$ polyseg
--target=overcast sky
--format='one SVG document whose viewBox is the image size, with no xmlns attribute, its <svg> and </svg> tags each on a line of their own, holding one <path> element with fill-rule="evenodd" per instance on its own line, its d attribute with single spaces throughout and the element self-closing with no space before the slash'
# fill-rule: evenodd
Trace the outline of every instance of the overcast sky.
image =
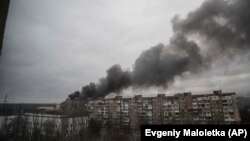
<svg viewBox="0 0 250 141">
<path fill-rule="evenodd" d="M 12 0 L 10 4 L 9 13 L 6 26 L 2 55 L 0 59 L 0 99 L 2 103 L 4 99 L 4 92 L 8 93 L 8 102 L 16 102 L 20 103 L 31 102 L 61 102 L 67 98 L 67 95 L 77 90 L 81 90 L 81 87 L 91 82 L 95 82 L 106 75 L 106 70 L 114 64 L 120 64 L 123 68 L 131 70 L 136 59 L 143 51 L 151 47 L 160 43 L 167 44 L 173 33 L 172 30 L 171 19 L 177 14 L 184 18 L 189 11 L 194 10 L 199 7 L 204 0 L 193 0 L 189 1 L 177 0 L 69 0 Z M 156 94 L 158 92 L 172 94 L 179 92 L 191 91 L 195 93 L 206 93 L 221 88 L 225 91 L 236 92 L 242 95 L 249 95 L 250 70 L 249 55 L 236 57 L 233 61 L 223 60 L 217 60 L 208 71 L 193 75 L 189 75 L 182 77 L 177 77 L 175 83 L 167 90 L 162 89 L 140 90 L 128 90 L 123 92 L 125 96 L 130 96 L 134 93 L 148 93 L 144 95 Z"/>
</svg>

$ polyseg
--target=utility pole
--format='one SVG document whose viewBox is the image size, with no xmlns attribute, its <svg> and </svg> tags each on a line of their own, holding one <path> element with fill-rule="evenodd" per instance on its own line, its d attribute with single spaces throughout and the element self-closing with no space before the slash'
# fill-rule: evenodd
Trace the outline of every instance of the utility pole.
<svg viewBox="0 0 250 141">
<path fill-rule="evenodd" d="M 3 93 L 5 93 L 4 103 L 3 108 L 3 115 L 4 117 L 2 125 L 3 127 L 0 128 L 5 128 L 7 126 L 8 122 L 8 115 L 6 111 L 7 111 L 6 108 L 7 104 L 6 106 L 7 102 L 7 94 L 3 89 Z M 8 131 L 4 131 L 3 133 L 4 139 L 5 141 L 6 136 L 8 133 Z"/>
<path fill-rule="evenodd" d="M 7 97 L 8 97 L 6 92 L 4 90 L 5 95 L 4 102 L 3 113 L 4 111 L 3 115 L 4 113 L 4 117 L 8 116 L 7 115 L 7 108 L 6 110 L 7 106 Z M 6 117 L 5 120 L 7 120 Z"/>
<path fill-rule="evenodd" d="M 5 93 L 4 105 L 8 104 L 7 103 L 7 93 Z"/>
</svg>

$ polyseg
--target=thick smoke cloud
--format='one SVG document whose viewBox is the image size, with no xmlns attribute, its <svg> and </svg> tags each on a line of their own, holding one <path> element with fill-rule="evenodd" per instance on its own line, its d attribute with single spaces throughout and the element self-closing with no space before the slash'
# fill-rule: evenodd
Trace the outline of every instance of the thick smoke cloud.
<svg viewBox="0 0 250 141">
<path fill-rule="evenodd" d="M 199 35 L 204 38 L 207 42 L 214 46 L 210 46 L 210 51 L 219 52 L 216 54 L 232 55 L 238 52 L 242 52 L 242 50 L 248 50 L 250 47 L 250 26 L 249 28 L 250 20 L 249 18 L 250 14 L 250 9 L 249 11 L 250 2 L 247 0 L 233 0 L 229 1 L 221 0 L 210 0 L 212 1 L 207 1 L 203 3 L 201 7 L 197 10 L 189 13 L 186 19 L 179 19 L 178 16 L 174 18 L 173 23 L 173 28 L 175 32 L 179 32 L 186 35 L 186 36 L 194 34 Z"/>
<path fill-rule="evenodd" d="M 79 98 L 86 98 L 90 97 L 94 98 L 99 97 L 103 97 L 110 93 L 115 92 L 115 93 L 131 86 L 134 87 L 150 87 L 159 86 L 167 88 L 173 83 L 176 76 L 181 76 L 185 73 L 197 73 L 209 67 L 212 62 L 222 56 L 226 56 L 230 57 L 244 53 L 248 53 L 250 46 L 250 9 L 249 11 L 250 4 L 250 0 L 233 0 L 229 1 L 223 0 L 210 0 L 204 2 L 201 7 L 194 11 L 189 13 L 185 19 L 180 19 L 177 15 L 173 19 L 173 27 L 174 35 L 170 40 L 169 45 L 160 44 L 149 49 L 143 52 L 136 60 L 132 71 L 124 71 L 119 65 L 115 65 L 107 70 L 107 76 L 103 78 L 97 83 L 91 83 L 88 85 L 83 87 Z M 206 53 L 201 53 L 202 46 L 201 48 L 195 41 L 190 39 L 193 36 L 198 36 L 206 46 Z"/>
<path fill-rule="evenodd" d="M 176 35 L 170 42 L 170 45 L 166 47 L 165 45 L 160 44 L 142 53 L 140 57 L 136 60 L 134 69 L 133 73 L 133 83 L 137 86 L 162 86 L 166 88 L 174 81 L 175 76 L 178 76 L 185 72 L 190 71 L 195 71 L 201 69 L 203 64 L 202 56 L 200 55 L 200 51 L 196 43 L 188 40 L 183 36 L 181 35 Z"/>
<path fill-rule="evenodd" d="M 81 94 L 83 94 L 79 97 L 83 98 L 88 97 L 96 98 L 99 97 L 103 97 L 112 92 L 116 93 L 125 88 L 126 88 L 131 85 L 131 72 L 127 71 L 123 71 L 120 65 L 115 65 L 113 66 L 107 70 L 107 75 L 106 77 L 99 80 L 99 83 L 95 84 L 96 83 L 91 83 L 88 85 L 83 87 L 82 90 Z"/>
</svg>

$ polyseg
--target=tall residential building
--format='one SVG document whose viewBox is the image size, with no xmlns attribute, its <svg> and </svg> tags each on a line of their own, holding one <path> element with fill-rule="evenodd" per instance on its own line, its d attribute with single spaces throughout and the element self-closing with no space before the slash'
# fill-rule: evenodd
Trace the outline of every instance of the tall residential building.
<svg viewBox="0 0 250 141">
<path fill-rule="evenodd" d="M 186 93 L 176 94 L 173 96 L 165 96 L 165 94 L 159 94 L 155 97 L 144 97 L 141 95 L 137 95 L 132 98 L 122 98 L 121 96 L 117 96 L 114 98 L 106 99 L 102 98 L 93 100 L 84 101 L 85 105 L 84 105 L 89 117 L 98 120 L 102 121 L 103 125 L 111 124 L 115 127 L 120 128 L 139 129 L 141 124 L 225 124 L 240 123 L 240 117 L 238 107 L 236 93 L 223 93 L 220 91 L 215 91 L 211 94 L 207 94 L 193 95 L 190 93 Z"/>
</svg>

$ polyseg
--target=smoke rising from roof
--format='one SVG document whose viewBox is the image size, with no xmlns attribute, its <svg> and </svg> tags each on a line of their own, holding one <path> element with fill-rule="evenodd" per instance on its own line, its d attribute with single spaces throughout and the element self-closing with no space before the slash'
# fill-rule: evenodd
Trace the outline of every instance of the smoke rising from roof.
<svg viewBox="0 0 250 141">
<path fill-rule="evenodd" d="M 97 97 L 103 97 L 112 92 L 118 92 L 123 89 L 129 87 L 127 86 L 131 86 L 131 72 L 127 71 L 123 71 L 120 65 L 115 65 L 113 66 L 107 70 L 107 75 L 105 78 L 101 78 L 97 84 L 93 83 L 91 83 L 88 85 L 83 87 L 82 90 L 81 95 L 82 93 L 81 98 L 88 97 L 96 98 Z"/>
<path fill-rule="evenodd" d="M 86 98 L 90 97 L 92 98 L 103 97 L 113 92 L 117 93 L 126 88 L 131 87 L 151 87 L 158 86 L 166 88 L 173 83 L 176 76 L 181 76 L 185 73 L 197 73 L 208 68 L 213 61 L 223 55 L 231 58 L 236 55 L 249 52 L 250 44 L 250 9 L 249 11 L 250 4 L 250 0 L 234 0 L 230 1 L 222 0 L 210 0 L 204 2 L 198 9 L 189 13 L 185 19 L 180 19 L 177 15 L 172 19 L 174 34 L 168 45 L 159 44 L 143 52 L 136 60 L 132 71 L 126 71 L 121 68 L 120 65 L 115 65 L 107 70 L 107 76 L 100 79 L 98 83 L 91 83 L 83 87 L 79 98 Z M 201 51 L 202 47 L 197 44 L 195 40 L 192 40 L 188 37 L 193 36 L 199 36 L 203 44 L 206 44 L 206 54 L 202 54 Z"/>
</svg>

